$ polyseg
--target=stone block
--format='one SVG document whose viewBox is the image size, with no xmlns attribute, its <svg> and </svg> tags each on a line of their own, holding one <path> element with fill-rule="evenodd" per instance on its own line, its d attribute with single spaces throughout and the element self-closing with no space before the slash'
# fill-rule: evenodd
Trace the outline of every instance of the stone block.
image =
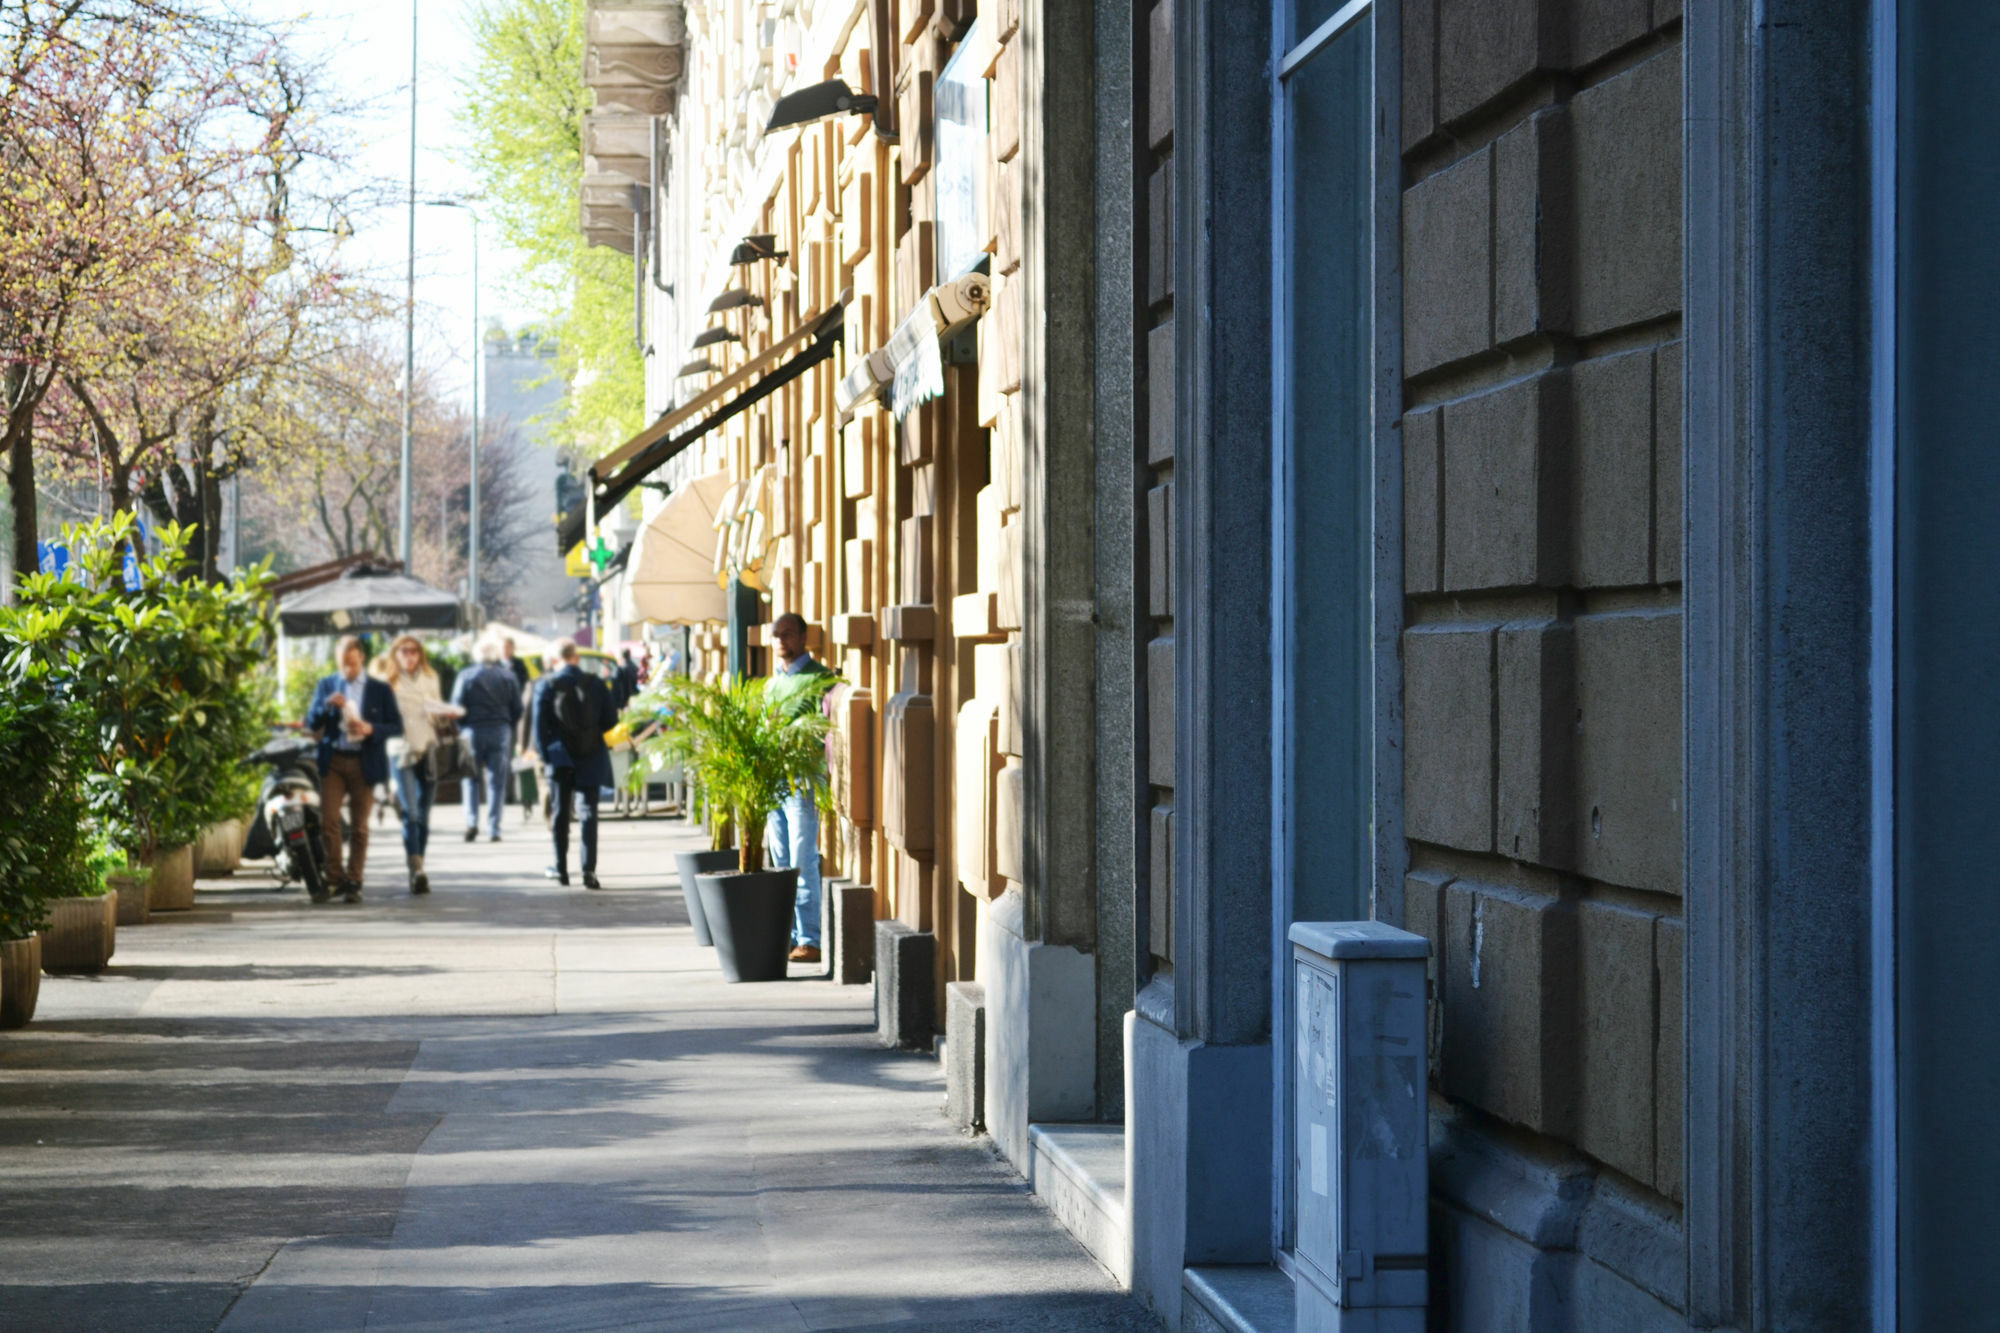
<svg viewBox="0 0 2000 1333">
<path fill-rule="evenodd" d="M 1644 350 L 1580 362 L 1570 371 L 1574 410 L 1574 517 L 1572 559 L 1573 580 L 1582 587 L 1627 587 L 1648 584 L 1652 574 L 1654 370 L 1652 352 Z"/>
<path fill-rule="evenodd" d="M 1174 290 L 1173 247 L 1174 161 L 1170 156 L 1149 176 L 1147 184 L 1146 234 L 1149 303 L 1156 305 L 1171 298 Z"/>
<path fill-rule="evenodd" d="M 926 516 L 915 515 L 900 520 L 898 538 L 898 602 L 931 604 L 933 587 L 932 519 Z"/>
<path fill-rule="evenodd" d="M 1433 1261 L 1440 1274 L 1432 1300 L 1451 1312 L 1450 1328 L 1495 1333 L 1531 1333 L 1553 1329 L 1602 1330 L 1605 1326 L 1575 1322 L 1568 1300 L 1568 1287 L 1577 1261 L 1573 1253 L 1541 1249 L 1480 1218 L 1447 1206 L 1435 1209 L 1436 1255 Z"/>
<path fill-rule="evenodd" d="M 990 349 L 998 358 L 995 386 L 1002 395 L 1019 391 L 1022 380 L 1024 322 L 1022 304 L 1025 285 L 1017 274 L 1014 278 L 1001 278 L 995 282 L 992 316 L 996 335 Z"/>
<path fill-rule="evenodd" d="M 1683 0 L 1653 0 L 1652 20 L 1656 30 L 1682 18 L 1683 12 Z"/>
<path fill-rule="evenodd" d="M 1025 798 L 1025 768 L 1018 762 L 1010 762 L 1001 768 L 995 780 L 994 803 L 994 871 L 999 878 L 1017 883 L 1023 882 L 1023 822 Z"/>
<path fill-rule="evenodd" d="M 1022 538 L 1025 524 L 1017 517 L 1013 522 L 1003 522 L 998 529 L 996 620 L 998 628 L 1005 630 L 1019 630 L 1024 624 Z M 990 491 L 998 489 L 990 486 L 986 490 Z"/>
<path fill-rule="evenodd" d="M 1446 942 L 1444 928 L 1446 917 L 1445 891 L 1452 878 L 1442 871 L 1413 871 L 1404 878 L 1404 928 L 1425 938 L 1431 944 L 1427 973 L 1431 1002 L 1428 1008 L 1427 1065 L 1430 1080 L 1434 1085 L 1442 1083 L 1441 1061 L 1444 1024 L 1444 985 L 1446 962 Z"/>
<path fill-rule="evenodd" d="M 1659 1000 L 1659 1030 L 1655 1058 L 1655 1164 L 1651 1179 L 1656 1190 L 1678 1203 L 1684 1198 L 1683 1135 L 1684 1041 L 1684 970 L 1685 926 L 1679 919 L 1661 917 L 1655 925 L 1655 967 Z"/>
<path fill-rule="evenodd" d="M 857 499 L 874 494 L 875 488 L 875 474 L 877 420 L 870 414 L 852 422 L 842 433 L 843 460 L 842 465 L 843 496 L 847 499 Z"/>
<path fill-rule="evenodd" d="M 1421 181 L 1405 192 L 1402 231 L 1404 270 L 1404 372 L 1411 377 L 1487 349 L 1492 336 L 1490 203 L 1491 187 L 1491 150 L 1483 149 L 1460 162 Z"/>
<path fill-rule="evenodd" d="M 1020 42 L 1010 42 L 1002 49 L 995 66 L 990 97 L 990 149 L 995 160 L 1004 163 L 1014 158 L 1020 149 L 1022 120 L 1022 54 Z"/>
<path fill-rule="evenodd" d="M 1405 818 L 1407 835 L 1412 839 L 1475 851 L 1490 851 L 1493 844 L 1494 679 L 1492 630 L 1484 627 L 1416 628 L 1405 633 L 1403 643 L 1405 694 Z"/>
<path fill-rule="evenodd" d="M 875 611 L 874 564 L 874 542 L 866 538 L 852 538 L 843 543 L 844 575 L 842 611 L 852 614 L 866 614 Z"/>
<path fill-rule="evenodd" d="M 941 403 L 934 401 L 917 406 L 897 425 L 898 463 L 903 466 L 912 467 L 929 463 L 936 455 L 941 421 Z"/>
<path fill-rule="evenodd" d="M 1402 6 L 1402 142 L 1406 149 L 1414 147 L 1430 137 L 1436 128 L 1436 0 L 1405 0 Z"/>
<path fill-rule="evenodd" d="M 1677 584 L 1683 581 L 1683 364 L 1684 342 L 1676 341 L 1660 348 L 1655 359 L 1655 383 L 1654 581 L 1660 584 Z"/>
<path fill-rule="evenodd" d="M 997 594 L 990 590 L 964 594 L 953 598 L 951 604 L 951 630 L 953 637 L 964 639 L 992 638 L 999 634 L 997 626 Z"/>
<path fill-rule="evenodd" d="M 916 931 L 902 921 L 892 918 L 875 922 L 875 1001 L 877 1038 L 889 1048 L 931 1051 L 936 1030 L 934 996 L 936 941 L 933 933 Z"/>
<path fill-rule="evenodd" d="M 1022 470 L 1018 404 L 1012 400 L 1004 405 L 991 432 L 989 445 L 991 480 L 1000 490 L 1003 506 L 1008 512 L 1020 509 L 1023 503 L 1024 481 Z"/>
<path fill-rule="evenodd" d="M 956 1127 L 970 1134 L 985 1128 L 986 1003 L 984 984 L 972 980 L 947 983 L 945 1036 L 946 1116 Z"/>
<path fill-rule="evenodd" d="M 1012 275 L 1019 269 L 1021 258 L 1021 232 L 1023 226 L 1021 184 L 1022 164 L 1017 161 L 997 163 L 991 191 L 995 245 L 993 265 L 996 273 Z"/>
<path fill-rule="evenodd" d="M 1494 144 L 1493 264 L 1495 342 L 1503 344 L 1539 333 L 1567 330 L 1572 321 L 1573 169 L 1566 107 L 1558 106 L 1541 111 L 1501 137 Z"/>
<path fill-rule="evenodd" d="M 1440 1064 L 1443 1091 L 1496 1116 L 1546 1133 L 1564 1134 L 1571 1123 L 1574 1098 L 1573 1024 L 1568 1004 L 1575 954 L 1573 913 L 1561 900 L 1522 890 L 1458 880 L 1444 889 L 1443 1038 Z"/>
<path fill-rule="evenodd" d="M 890 845 L 912 855 L 930 853 L 935 842 L 935 720 L 932 699 L 927 695 L 906 691 L 892 696 L 885 711 L 882 777 L 883 832 Z"/>
<path fill-rule="evenodd" d="M 1574 855 L 1574 638 L 1568 621 L 1542 621 L 1503 625 L 1496 636 L 1498 750 L 1496 770 L 1497 850 L 1514 859 L 1560 869 L 1570 868 Z"/>
<path fill-rule="evenodd" d="M 1572 0 L 1569 62 L 1573 67 L 1582 68 L 1647 35 L 1652 25 L 1648 0 Z"/>
<path fill-rule="evenodd" d="M 1006 645 L 1008 664 L 1006 695 L 1007 702 L 1003 715 L 1003 743 L 1006 753 L 1017 756 L 1024 754 L 1022 731 L 1025 679 L 1023 671 L 1023 645 L 1018 635 Z"/>
<path fill-rule="evenodd" d="M 1656 995 L 1654 984 L 1654 917 L 1648 913 L 1587 899 L 1576 907 L 1578 943 L 1579 1077 L 1576 1143 L 1584 1152 L 1637 1180 L 1650 1180 L 1654 1169 Z"/>
<path fill-rule="evenodd" d="M 1441 451 L 1444 475 L 1443 590 L 1469 591 L 1511 587 L 1554 586 L 1564 582 L 1565 468 L 1568 416 L 1564 378 L 1559 371 L 1518 381 L 1444 407 Z"/>
<path fill-rule="evenodd" d="M 991 702 L 975 698 L 961 707 L 955 723 L 954 842 L 957 881 L 969 892 L 986 899 L 995 891 L 993 776 L 997 768 L 996 709 Z"/>
<path fill-rule="evenodd" d="M 1148 781 L 1154 786 L 1171 787 L 1175 784 L 1175 674 L 1173 638 L 1169 636 L 1150 640 L 1146 648 L 1147 676 L 1147 761 Z"/>
<path fill-rule="evenodd" d="M 1147 392 L 1147 461 L 1155 465 L 1169 462 L 1174 458 L 1175 394 L 1175 324 L 1170 319 L 1148 332 L 1146 350 Z"/>
<path fill-rule="evenodd" d="M 1168 482 L 1147 491 L 1148 602 L 1150 614 L 1157 618 L 1169 618 L 1173 615 L 1172 550 L 1173 520 L 1172 483 Z"/>
<path fill-rule="evenodd" d="M 839 261 L 843 266 L 852 267 L 868 254 L 872 239 L 874 215 L 874 180 L 872 171 L 856 170 L 841 194 L 841 212 L 838 229 L 840 238 Z"/>
<path fill-rule="evenodd" d="M 1439 591 L 1441 584 L 1441 521 L 1442 506 L 1440 442 L 1441 410 L 1434 409 L 1407 414 L 1403 419 L 1404 567 L 1406 593 L 1419 594 Z"/>
<path fill-rule="evenodd" d="M 1681 50 L 1677 45 L 1630 70 L 1578 94 L 1571 103 L 1577 170 L 1577 332 L 1586 336 L 1672 314 L 1680 310 L 1682 287 L 1682 199 Z"/>
<path fill-rule="evenodd" d="M 912 70 L 897 99 L 900 138 L 898 155 L 901 183 L 906 186 L 914 185 L 928 173 L 933 159 L 935 115 L 934 102 L 934 74 L 928 70 Z"/>
<path fill-rule="evenodd" d="M 834 983 L 844 985 L 868 984 L 873 978 L 875 938 L 875 894 L 872 886 L 840 879 L 838 889 L 829 893 L 837 923 L 831 953 Z"/>
<path fill-rule="evenodd" d="M 1610 1175 L 1599 1174 L 1577 1222 L 1577 1249 L 1607 1276 L 1618 1275 L 1656 1299 L 1678 1307 L 1685 1307 L 1686 1249 L 1678 1211 L 1661 1205 L 1660 1201 Z M 1628 1329 L 1656 1325 L 1592 1320 L 1591 1327 Z M 1608 1291 L 1595 1294 L 1617 1301 L 1617 1294 Z"/>
<path fill-rule="evenodd" d="M 1174 811 L 1170 805 L 1153 806 L 1149 813 L 1148 898 L 1147 916 L 1149 953 L 1170 963 L 1173 958 L 1172 924 L 1174 915 L 1173 876 Z"/>
<path fill-rule="evenodd" d="M 1683 879 L 1682 850 L 1681 618 L 1678 612 L 1648 612 L 1579 617 L 1575 624 L 1577 672 L 1577 871 L 1589 878 L 1618 885 L 1679 895 Z"/>
<path fill-rule="evenodd" d="M 1438 0 L 1438 111 L 1441 124 L 1450 124 L 1481 108 L 1528 79 L 1558 64 L 1562 35 L 1558 26 L 1563 7 L 1540 0 Z"/>
<path fill-rule="evenodd" d="M 1173 35 L 1173 0 L 1160 0 L 1150 8 L 1148 19 L 1148 58 L 1146 76 L 1148 91 L 1147 139 L 1149 148 L 1157 152 L 1172 138 L 1175 80 Z"/>
<path fill-rule="evenodd" d="M 936 614 L 934 605 L 926 603 L 911 603 L 884 607 L 878 614 L 878 625 L 882 639 L 893 642 L 930 642 L 936 638 Z"/>
</svg>

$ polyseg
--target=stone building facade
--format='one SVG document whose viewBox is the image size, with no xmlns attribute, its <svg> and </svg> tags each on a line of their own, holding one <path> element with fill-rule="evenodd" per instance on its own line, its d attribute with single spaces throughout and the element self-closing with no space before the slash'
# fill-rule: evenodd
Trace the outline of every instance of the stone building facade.
<svg viewBox="0 0 2000 1333">
<path fill-rule="evenodd" d="M 1080 1239 L 1177 1328 L 1289 1328 L 1300 1242 L 1291 926 L 1375 918 L 1428 944 L 1429 1253 L 1387 1259 L 1425 1270 L 1435 1329 L 1942 1328 L 1991 1308 L 1965 1238 L 1992 1222 L 1984 1165 L 1954 1164 L 1936 1136 L 1979 1132 L 1937 1071 L 1993 1046 L 1985 972 L 1931 908 L 1989 931 L 1968 793 L 1933 776 L 1933 752 L 1982 777 L 1990 662 L 1907 569 L 1963 587 L 1934 531 L 1977 546 L 1992 464 L 1952 445 L 1977 417 L 1989 265 L 1969 255 L 1965 290 L 1899 239 L 1898 220 L 1954 256 L 1974 248 L 1975 185 L 1939 165 L 1937 98 L 1969 96 L 2000 34 L 1941 0 L 1732 5 L 1720 0 L 803 0 L 603 1 L 592 13 L 644 13 L 672 60 L 600 59 L 601 93 L 642 116 L 634 193 L 585 180 L 586 229 L 639 258 L 655 425 L 593 472 L 609 505 L 633 506 L 632 468 L 678 492 L 721 472 L 738 502 L 715 559 L 739 592 L 695 637 L 697 670 L 760 669 L 760 623 L 797 609 L 846 681 L 827 843 L 843 980 L 874 980 L 884 1039 L 927 1049 L 942 1034 L 952 1113 L 993 1140 Z M 765 133 L 779 98 L 834 77 L 879 101 Z M 897 377 L 937 335 L 935 398 L 909 403 Z M 974 274 L 978 309 L 922 316 Z M 750 237 L 788 257 L 729 262 Z"/>
</svg>

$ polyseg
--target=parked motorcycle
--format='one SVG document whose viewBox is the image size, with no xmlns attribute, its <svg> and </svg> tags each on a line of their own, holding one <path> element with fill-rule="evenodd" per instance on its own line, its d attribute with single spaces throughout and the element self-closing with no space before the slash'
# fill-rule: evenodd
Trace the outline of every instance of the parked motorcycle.
<svg viewBox="0 0 2000 1333">
<path fill-rule="evenodd" d="M 279 735 L 248 757 L 250 761 L 270 766 L 257 801 L 256 816 L 245 840 L 245 859 L 270 858 L 282 886 L 301 882 L 315 904 L 329 901 L 330 893 L 322 834 L 319 782 L 313 738 Z"/>
</svg>

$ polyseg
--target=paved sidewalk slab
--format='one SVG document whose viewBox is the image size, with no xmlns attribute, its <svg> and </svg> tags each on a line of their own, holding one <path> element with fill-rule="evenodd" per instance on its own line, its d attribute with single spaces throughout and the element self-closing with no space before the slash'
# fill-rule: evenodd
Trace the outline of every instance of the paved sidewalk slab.
<svg viewBox="0 0 2000 1333">
<path fill-rule="evenodd" d="M 506 842 L 465 844 L 445 822 L 430 857 L 434 894 L 414 900 L 380 875 L 396 840 L 381 829 L 367 903 L 314 909 L 249 868 L 232 881 L 203 884 L 195 911 L 122 933 L 112 967 L 101 978 L 45 979 L 38 1022 L 0 1043 L 0 1327 L 11 1329 L 849 1329 L 1142 1329 L 1156 1325 L 1050 1217 L 988 1145 L 951 1130 L 936 1062 L 874 1048 L 869 993 L 812 978 L 729 987 L 687 927 L 670 856 L 692 840 L 677 822 L 606 820 L 601 894 L 543 881 L 546 844 L 511 813 Z"/>
</svg>

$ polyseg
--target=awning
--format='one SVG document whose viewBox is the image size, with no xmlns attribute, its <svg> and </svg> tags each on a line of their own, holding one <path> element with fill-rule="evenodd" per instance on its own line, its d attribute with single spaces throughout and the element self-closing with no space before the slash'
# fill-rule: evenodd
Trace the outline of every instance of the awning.
<svg viewBox="0 0 2000 1333">
<path fill-rule="evenodd" d="M 335 580 L 285 598 L 279 605 L 280 631 L 289 636 L 331 635 L 371 631 L 449 630 L 460 626 L 460 604 L 455 596 L 406 575 L 358 566 Z"/>
<path fill-rule="evenodd" d="M 674 458 L 691 443 L 832 356 L 843 340 L 845 292 L 840 303 L 802 324 L 800 328 L 682 407 L 671 410 L 618 449 L 592 465 L 583 480 L 591 488 L 597 514 L 607 513 L 647 476 Z M 580 505 L 563 515 L 558 530 L 563 549 L 583 539 L 587 511 Z"/>
<path fill-rule="evenodd" d="M 716 513 L 730 484 L 727 472 L 718 471 L 696 479 L 671 495 L 640 531 L 633 544 L 619 603 L 619 619 L 628 622 L 691 624 L 727 620 L 727 599 L 712 570 Z"/>
</svg>

